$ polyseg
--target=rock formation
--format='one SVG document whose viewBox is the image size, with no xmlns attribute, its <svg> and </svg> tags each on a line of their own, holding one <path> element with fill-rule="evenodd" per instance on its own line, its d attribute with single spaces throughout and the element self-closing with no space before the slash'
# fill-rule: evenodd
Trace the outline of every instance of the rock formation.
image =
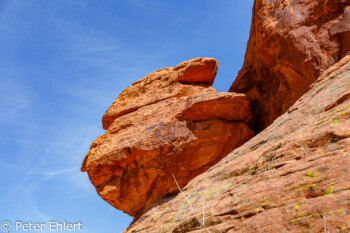
<svg viewBox="0 0 350 233">
<path fill-rule="evenodd" d="M 195 233 L 206 232 L 225 232 L 229 233 L 240 232 L 350 232 L 350 115 L 350 54 L 322 75 L 309 91 L 298 100 L 290 109 L 267 128 L 248 142 L 228 155 L 218 163 L 202 174 L 190 181 L 180 194 L 167 202 L 155 207 L 143 215 L 125 231 L 130 233 L 145 232 L 191 232 Z"/>
<path fill-rule="evenodd" d="M 350 51 L 350 0 L 272 0 L 268 1 L 260 0 L 255 0 L 252 23 L 244 64 L 230 90 L 239 93 L 246 93 L 252 102 L 255 132 L 259 132 L 270 124 L 293 104 L 326 69 L 338 61 Z"/>
<path fill-rule="evenodd" d="M 98 194 L 111 205 L 135 217 L 133 222 L 124 233 L 151 232 L 227 232 L 350 232 L 350 157 L 350 23 L 350 0 L 255 0 L 250 37 L 243 67 L 230 89 L 231 93 L 220 93 L 211 88 L 218 66 L 217 60 L 209 58 L 196 58 L 173 67 L 161 69 L 146 76 L 123 91 L 103 116 L 102 123 L 106 133 L 98 137 L 93 143 L 83 162 L 82 171 L 86 171 Z M 255 138 L 252 129 L 259 133 Z"/>
<path fill-rule="evenodd" d="M 211 87 L 219 65 L 215 59 L 207 58 L 197 58 L 182 63 L 172 68 L 161 69 L 146 76 L 124 90 L 106 112 L 102 120 L 106 133 L 100 136 L 92 143 L 91 147 L 84 160 L 81 170 L 87 172 L 92 183 L 101 197 L 114 207 L 132 216 L 139 215 L 153 206 L 160 203 L 179 191 L 173 179 L 173 174 L 181 187 L 187 184 L 191 179 L 205 171 L 234 149 L 253 137 L 254 133 L 248 126 L 252 117 L 249 101 L 244 94 L 215 92 Z"/>
</svg>

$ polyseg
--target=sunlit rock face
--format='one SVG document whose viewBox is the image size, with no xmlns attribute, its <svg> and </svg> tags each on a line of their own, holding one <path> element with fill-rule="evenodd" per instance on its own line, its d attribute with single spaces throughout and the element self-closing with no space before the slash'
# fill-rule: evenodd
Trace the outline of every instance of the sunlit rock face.
<svg viewBox="0 0 350 233">
<path fill-rule="evenodd" d="M 139 215 L 152 207 L 162 202 L 179 191 L 173 178 L 173 174 L 181 187 L 185 186 L 191 179 L 207 170 L 234 149 L 240 146 L 255 135 L 248 125 L 252 118 L 250 102 L 244 94 L 216 92 L 211 86 L 216 75 L 218 64 L 216 60 L 211 58 L 196 58 L 182 63 L 172 68 L 164 68 L 147 75 L 124 90 L 106 112 L 102 118 L 103 126 L 107 131 L 93 142 L 89 151 L 86 156 L 81 169 L 87 172 L 92 183 L 101 197 L 115 208 L 119 209 L 132 216 Z"/>
<path fill-rule="evenodd" d="M 308 90 L 310 86 L 327 68 L 336 63 L 350 51 L 350 0 L 255 0 L 250 36 L 247 47 L 244 64 L 229 91 L 246 93 L 252 102 L 254 122 L 254 129 L 258 132 L 270 125 L 275 119 L 283 113 Z"/>
</svg>

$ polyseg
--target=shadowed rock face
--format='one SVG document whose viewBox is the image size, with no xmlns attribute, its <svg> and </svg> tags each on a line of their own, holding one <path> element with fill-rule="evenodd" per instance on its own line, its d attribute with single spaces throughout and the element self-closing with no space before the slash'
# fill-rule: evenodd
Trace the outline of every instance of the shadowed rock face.
<svg viewBox="0 0 350 233">
<path fill-rule="evenodd" d="M 208 170 L 190 181 L 184 189 L 184 193 L 179 195 L 165 203 L 154 208 L 144 214 L 125 231 L 130 233 L 145 232 L 191 232 L 195 233 L 206 232 L 225 232 L 229 233 L 258 232 L 350 232 L 350 103 L 350 54 L 324 73 L 306 94 L 301 97 L 287 112 L 278 118 L 268 127 L 242 146 L 234 151 Z M 207 231 L 203 230 L 203 217 Z"/>
<path fill-rule="evenodd" d="M 233 92 L 246 93 L 252 102 L 255 129 L 257 133 L 269 125 L 283 113 L 302 95 L 306 92 L 311 84 L 329 67 L 338 61 L 350 51 L 350 0 L 255 0 L 250 37 L 247 47 L 244 64 L 237 77 L 229 90 Z"/>
<path fill-rule="evenodd" d="M 178 191 L 172 175 L 173 173 L 181 187 L 187 184 L 191 179 L 205 171 L 234 149 L 253 137 L 253 132 L 248 126 L 252 118 L 249 100 L 243 94 L 231 93 L 219 93 L 210 87 L 214 80 L 218 66 L 217 60 L 209 58 L 197 58 L 182 63 L 172 68 L 166 68 L 153 72 L 124 90 L 106 112 L 102 120 L 106 133 L 98 137 L 92 144 L 90 150 L 86 156 L 81 169 L 87 172 L 92 183 L 101 197 L 113 206 L 132 216 L 139 215 L 157 203 L 158 204 Z"/>
</svg>

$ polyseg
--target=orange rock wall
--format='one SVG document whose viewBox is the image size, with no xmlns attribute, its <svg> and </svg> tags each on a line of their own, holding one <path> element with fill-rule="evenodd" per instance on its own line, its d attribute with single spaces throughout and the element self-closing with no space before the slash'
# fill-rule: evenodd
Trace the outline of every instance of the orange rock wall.
<svg viewBox="0 0 350 233">
<path fill-rule="evenodd" d="M 276 118 L 282 114 L 300 97 L 308 90 L 310 86 L 327 68 L 336 63 L 350 51 L 350 0 L 255 0 L 249 41 L 248 41 L 244 64 L 237 77 L 229 90 L 233 92 L 246 93 L 252 102 L 255 132 L 259 132 L 272 123 Z"/>
</svg>

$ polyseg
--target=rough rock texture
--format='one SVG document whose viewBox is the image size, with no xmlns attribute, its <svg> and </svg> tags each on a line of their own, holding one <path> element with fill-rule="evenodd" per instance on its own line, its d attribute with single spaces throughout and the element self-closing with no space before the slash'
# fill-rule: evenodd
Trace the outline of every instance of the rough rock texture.
<svg viewBox="0 0 350 233">
<path fill-rule="evenodd" d="M 350 0 L 255 0 L 250 37 L 247 47 L 244 64 L 230 90 L 234 92 L 245 93 L 251 98 L 255 127 L 255 131 L 259 132 L 270 124 L 290 107 L 328 67 L 336 63 L 350 51 Z"/>
<path fill-rule="evenodd" d="M 283 115 L 267 128 L 248 142 L 228 155 L 214 166 L 188 183 L 182 192 L 167 201 L 144 214 L 125 231 L 134 233 L 139 232 L 229 232 L 350 232 L 350 91 L 350 54 L 336 65 L 332 67 L 314 84 L 313 88 L 304 95 Z M 181 172 L 175 177 L 180 179 Z M 207 226 L 205 231 L 202 225 Z"/>
<path fill-rule="evenodd" d="M 109 108 L 104 115 L 102 119 L 103 128 L 107 130 L 113 121 L 118 117 L 136 110 L 141 107 L 155 103 L 173 97 L 179 98 L 179 97 L 192 95 L 199 92 L 215 91 L 211 89 L 207 89 L 214 81 L 218 67 L 218 62 L 214 59 L 204 58 L 206 59 L 197 58 L 183 62 L 172 68 L 164 68 L 149 74 L 140 80 L 133 83 L 132 86 L 126 89 L 118 96 L 116 100 Z M 196 84 L 199 86 L 194 86 L 182 85 L 185 84 Z"/>
<path fill-rule="evenodd" d="M 183 186 L 188 183 L 191 179 L 205 171 L 234 149 L 253 137 L 254 133 L 248 126 L 252 117 L 249 100 L 243 94 L 215 92 L 210 86 L 214 80 L 218 66 L 217 60 L 209 58 L 197 58 L 182 63 L 172 68 L 164 68 L 148 75 L 123 91 L 103 116 L 103 126 L 107 131 L 93 142 L 82 166 L 82 171 L 87 171 L 90 179 L 100 196 L 114 207 L 132 216 L 139 215 L 151 207 L 163 201 L 178 190 L 173 180 L 172 174 L 176 175 L 179 185 Z"/>
</svg>

